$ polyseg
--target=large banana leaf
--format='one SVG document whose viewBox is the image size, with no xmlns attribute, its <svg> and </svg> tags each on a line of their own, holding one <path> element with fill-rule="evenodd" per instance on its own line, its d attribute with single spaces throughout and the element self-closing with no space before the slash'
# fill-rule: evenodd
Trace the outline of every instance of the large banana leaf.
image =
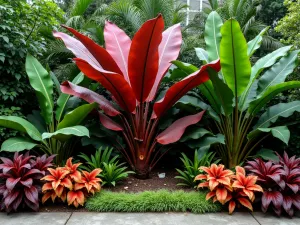
<svg viewBox="0 0 300 225">
<path fill-rule="evenodd" d="M 258 95 L 262 95 L 269 87 L 284 82 L 287 76 L 293 72 L 296 67 L 298 63 L 298 54 L 300 50 L 290 52 L 287 56 L 283 57 L 274 65 L 262 75 L 258 82 L 258 86 L 257 93 Z"/>
<path fill-rule="evenodd" d="M 226 83 L 236 97 L 240 96 L 246 88 L 249 82 L 251 70 L 251 64 L 249 58 L 247 54 L 247 43 L 239 24 L 236 20 L 230 19 L 224 23 L 221 29 L 222 38 L 220 46 L 220 58 L 223 76 Z"/>
<path fill-rule="evenodd" d="M 214 11 L 208 15 L 205 26 L 205 33 L 204 35 L 209 62 L 220 58 L 220 44 L 222 36 L 220 31 L 223 24 L 222 20 L 218 13 Z"/>
<path fill-rule="evenodd" d="M 269 28 L 270 27 L 267 27 L 261 31 L 255 38 L 247 43 L 248 47 L 247 53 L 250 58 L 253 54 L 254 54 L 256 50 L 260 48 L 263 38 L 262 38 L 265 33 L 266 33 Z"/>
<path fill-rule="evenodd" d="M 241 98 L 241 100 L 239 102 L 239 109 L 240 111 L 244 111 L 248 109 L 250 103 L 254 101 L 257 97 L 258 80 L 255 80 L 251 86 L 251 87 L 248 92 L 248 94 L 247 94 L 245 99 Z M 243 94 L 242 97 L 244 97 Z"/>
<path fill-rule="evenodd" d="M 25 133 L 34 140 L 38 141 L 42 141 L 42 137 L 40 133 L 31 123 L 24 119 L 19 117 L 13 116 L 0 116 L 0 126 L 13 129 L 21 132 Z"/>
<path fill-rule="evenodd" d="M 195 48 L 195 50 L 196 54 L 199 59 L 200 60 L 204 63 L 202 64 L 207 64 L 209 61 L 208 54 L 204 49 L 200 48 Z"/>
<path fill-rule="evenodd" d="M 204 135 L 209 135 L 214 136 L 212 135 L 214 134 L 209 131 L 201 127 L 190 127 L 192 128 L 188 128 L 185 132 L 183 136 L 181 137 L 180 142 L 184 142 L 190 140 L 196 140 L 200 138 L 206 136 Z"/>
<path fill-rule="evenodd" d="M 289 82 L 281 83 L 270 87 L 264 92 L 262 96 L 261 96 L 256 100 L 250 103 L 250 105 L 248 109 L 248 113 L 254 115 L 260 111 L 265 105 L 268 102 L 275 96 L 280 93 L 287 90 L 295 88 L 300 88 L 300 81 L 291 81 Z"/>
<path fill-rule="evenodd" d="M 59 130 L 68 127 L 79 125 L 87 116 L 91 111 L 97 107 L 97 103 L 93 103 L 91 104 L 85 104 L 81 106 L 78 107 L 64 116 L 64 119 L 58 124 L 57 129 Z"/>
<path fill-rule="evenodd" d="M 260 118 L 257 123 L 254 127 L 254 129 L 259 128 L 266 128 L 270 126 L 272 124 L 276 122 L 279 117 L 283 117 L 286 118 L 290 116 L 295 112 L 300 112 L 300 101 L 292 101 L 294 102 L 284 103 L 280 103 L 276 105 L 269 107 L 266 111 L 266 112 L 261 115 Z"/>
<path fill-rule="evenodd" d="M 79 136 L 77 137 L 85 136 L 89 137 L 89 131 L 86 127 L 82 126 L 72 126 L 74 127 L 69 127 L 58 130 L 53 133 L 43 133 L 42 136 L 43 139 L 54 138 L 61 141 L 66 141 L 72 137 L 73 136 Z"/>
<path fill-rule="evenodd" d="M 289 141 L 290 136 L 290 132 L 287 126 L 277 126 L 279 127 L 265 128 L 259 128 L 253 131 L 248 134 L 248 139 L 250 139 L 254 138 L 258 136 L 262 133 L 270 133 L 275 137 L 284 142 L 287 146 Z"/>
<path fill-rule="evenodd" d="M 33 141 L 28 138 L 24 137 L 12 137 L 14 138 L 10 138 L 3 142 L 1 147 L 1 151 L 16 152 L 22 151 L 25 150 L 29 150 L 33 148 L 39 144 Z"/>
<path fill-rule="evenodd" d="M 57 101 L 56 118 L 57 121 L 60 122 L 62 118 L 62 116 L 64 112 L 64 110 L 70 97 L 70 95 L 63 93 L 59 96 L 59 97 Z M 76 84 L 76 85 L 81 83 L 84 79 L 84 77 L 83 73 L 80 72 L 72 81 L 72 83 Z"/>
<path fill-rule="evenodd" d="M 216 72 L 212 70 L 209 70 L 209 75 L 214 87 L 214 91 L 218 97 L 219 100 L 221 104 L 225 114 L 227 116 L 231 114 L 233 110 L 233 100 L 234 96 L 233 93 L 225 83 L 221 80 Z"/>
<path fill-rule="evenodd" d="M 218 134 L 214 136 L 204 136 L 204 137 L 197 140 L 195 140 L 187 141 L 186 143 L 190 148 L 194 149 L 198 149 L 199 152 L 204 152 L 208 151 L 211 145 L 216 144 L 225 144 L 225 138 L 223 134 Z"/>
<path fill-rule="evenodd" d="M 54 105 L 53 100 L 52 94 L 53 96 L 53 82 L 49 74 L 38 61 L 38 60 L 29 54 L 28 54 L 26 58 L 26 71 L 31 85 L 36 92 L 36 93 L 41 110 L 41 113 L 47 124 L 51 123 L 53 118 L 52 113 L 53 115 L 53 109 Z"/>
</svg>

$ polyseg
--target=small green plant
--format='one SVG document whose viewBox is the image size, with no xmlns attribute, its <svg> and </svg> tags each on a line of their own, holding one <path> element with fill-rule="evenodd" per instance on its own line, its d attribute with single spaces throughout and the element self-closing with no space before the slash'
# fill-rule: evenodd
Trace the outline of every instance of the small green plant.
<svg viewBox="0 0 300 225">
<path fill-rule="evenodd" d="M 215 153 L 207 153 L 201 157 L 198 152 L 199 151 L 195 150 L 194 157 L 193 161 L 187 157 L 184 153 L 182 153 L 182 157 L 180 158 L 183 163 L 184 167 L 184 170 L 176 169 L 180 176 L 176 176 L 175 178 L 179 179 L 182 181 L 176 185 L 181 186 L 186 186 L 195 188 L 197 186 L 197 182 L 199 182 L 200 181 L 195 181 L 195 177 L 204 172 L 201 170 L 199 170 L 199 167 L 204 166 L 209 166 L 214 163 L 217 164 L 219 163 L 220 159 L 213 161 L 215 157 Z"/>
<path fill-rule="evenodd" d="M 101 178 L 103 182 L 102 181 L 102 186 L 107 185 L 111 186 L 115 186 L 117 182 L 118 182 L 126 178 L 127 178 L 130 173 L 134 173 L 131 171 L 126 171 L 127 167 L 122 165 L 126 164 L 124 163 L 120 163 L 117 159 L 121 156 L 117 155 L 113 156 L 112 154 L 113 152 L 113 148 L 108 148 L 108 147 L 103 150 L 102 151 L 102 147 L 100 147 L 95 153 L 94 155 L 89 156 L 83 153 L 82 153 L 78 156 L 86 161 L 83 166 L 82 164 L 80 167 L 82 170 L 91 171 L 100 167 L 103 171 L 100 175 Z"/>
</svg>

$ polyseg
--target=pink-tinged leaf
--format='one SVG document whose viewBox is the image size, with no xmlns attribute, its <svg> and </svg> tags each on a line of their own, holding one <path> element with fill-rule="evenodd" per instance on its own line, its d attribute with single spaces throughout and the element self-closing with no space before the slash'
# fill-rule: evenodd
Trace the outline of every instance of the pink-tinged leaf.
<svg viewBox="0 0 300 225">
<path fill-rule="evenodd" d="M 88 37 L 69 27 L 63 25 L 64 29 L 65 28 L 73 34 L 80 41 L 81 45 L 78 44 L 78 41 L 74 41 L 73 39 L 68 37 L 66 39 L 66 33 L 65 35 L 61 35 L 61 33 L 54 33 L 54 36 L 62 39 L 64 42 L 67 48 L 72 51 L 77 58 L 81 58 L 89 63 L 93 66 L 94 64 L 98 66 L 94 68 L 99 69 L 97 67 L 101 67 L 99 68 L 106 71 L 110 71 L 112 72 L 121 74 L 121 70 L 119 68 L 116 63 L 107 51 L 102 47 L 97 44 L 91 39 Z M 93 62 L 95 58 L 98 63 Z"/>
<path fill-rule="evenodd" d="M 16 191 L 14 190 L 9 193 L 8 194 L 4 199 L 4 203 L 7 208 L 13 203 L 13 200 L 14 202 L 16 198 L 21 194 L 20 191 Z"/>
<path fill-rule="evenodd" d="M 38 191 L 36 187 L 35 186 L 31 186 L 31 188 L 24 188 L 25 196 L 26 194 L 27 199 L 33 203 L 39 202 L 38 201 Z"/>
<path fill-rule="evenodd" d="M 293 211 L 292 206 L 293 201 L 292 197 L 288 196 L 283 196 L 283 203 L 282 205 L 285 211 L 291 216 L 293 215 Z"/>
<path fill-rule="evenodd" d="M 13 190 L 16 185 L 20 180 L 21 178 L 20 177 L 16 179 L 14 178 L 8 178 L 6 181 L 6 186 L 8 190 Z"/>
<path fill-rule="evenodd" d="M 68 81 L 65 81 L 61 86 L 61 91 L 64 93 L 72 95 L 82 99 L 88 102 L 88 103 L 92 103 L 96 102 L 99 106 L 99 108 L 103 110 L 105 114 L 109 115 L 110 116 L 115 116 L 120 114 L 120 112 L 114 108 L 112 104 L 104 97 L 86 88 L 79 86 L 76 85 Z"/>
<path fill-rule="evenodd" d="M 20 183 L 29 188 L 32 186 L 33 182 L 32 178 L 28 178 L 27 180 L 21 180 Z"/>
<path fill-rule="evenodd" d="M 163 19 L 160 14 L 159 16 L 153 19 L 146 21 L 134 36 L 131 45 L 129 54 L 128 65 L 130 83 L 132 87 L 138 102 L 142 102 L 146 100 L 154 84 L 158 70 L 158 65 L 159 57 L 158 48 L 160 43 L 162 39 L 162 34 L 164 27 L 164 23 Z"/>
<path fill-rule="evenodd" d="M 99 116 L 101 124 L 106 128 L 112 130 L 117 131 L 121 131 L 124 129 L 121 127 L 122 126 L 118 124 L 114 121 L 105 115 L 101 113 L 99 113 Z"/>
<path fill-rule="evenodd" d="M 170 108 L 185 94 L 190 90 L 199 85 L 209 80 L 208 70 L 206 69 L 211 68 L 218 72 L 220 69 L 220 61 L 218 60 L 205 65 L 201 67 L 201 69 L 193 73 L 185 78 L 179 82 L 176 83 L 170 87 L 163 98 L 159 101 L 154 104 L 154 113 L 152 116 L 152 118 L 160 117 Z"/>
<path fill-rule="evenodd" d="M 297 196 L 293 196 L 292 201 L 293 199 L 293 204 L 299 211 L 300 209 L 300 195 L 295 195 Z"/>
<path fill-rule="evenodd" d="M 287 182 L 287 185 L 296 195 L 299 190 L 299 185 L 295 184 L 288 184 Z"/>
<path fill-rule="evenodd" d="M 147 100 L 149 102 L 153 100 L 155 96 L 158 89 L 159 84 L 171 65 L 171 61 L 172 61 L 176 60 L 179 54 L 181 45 L 182 43 L 182 37 L 180 24 L 176 24 L 170 27 L 162 33 L 162 40 L 159 46 L 159 59 L 158 70 L 154 85 L 153 86 Z"/>
<path fill-rule="evenodd" d="M 130 83 L 129 79 L 128 70 L 128 60 L 129 52 L 131 44 L 131 41 L 127 34 L 124 31 L 114 24 L 106 20 L 105 25 L 104 32 L 105 46 L 107 51 L 112 57 L 115 61 L 122 72 L 123 75 L 125 79 L 128 83 Z"/>
<path fill-rule="evenodd" d="M 184 117 L 177 120 L 170 126 L 168 128 L 158 135 L 156 139 L 158 143 L 165 145 L 176 142 L 177 141 L 181 138 L 186 128 L 191 125 L 198 123 L 201 119 L 205 111 L 203 111 L 197 114 Z"/>
<path fill-rule="evenodd" d="M 85 61 L 80 59 L 74 59 L 76 63 L 79 68 L 84 74 L 90 78 L 99 82 L 114 96 L 121 108 L 122 108 L 128 112 L 132 112 L 135 110 L 136 104 L 135 96 L 130 86 L 121 74 L 112 74 L 101 72 L 95 69 Z"/>
<path fill-rule="evenodd" d="M 276 209 L 277 208 L 281 207 L 282 201 L 283 203 L 283 198 L 282 194 L 278 191 L 266 191 L 263 193 L 262 200 L 262 204 L 263 208 L 267 209 L 271 201 L 273 201 L 272 202 Z"/>
</svg>

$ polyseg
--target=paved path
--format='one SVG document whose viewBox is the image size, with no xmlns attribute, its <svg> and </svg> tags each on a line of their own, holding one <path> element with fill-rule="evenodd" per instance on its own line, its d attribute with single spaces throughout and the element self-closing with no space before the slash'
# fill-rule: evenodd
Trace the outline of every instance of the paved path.
<svg viewBox="0 0 300 225">
<path fill-rule="evenodd" d="M 269 214 L 255 213 L 239 212 L 231 216 L 226 213 L 193 214 L 189 213 L 103 213 L 81 212 L 60 212 L 58 213 L 18 213 L 7 215 L 4 213 L 0 213 L 0 225 L 226 225 L 300 225 L 300 216 L 291 219 L 284 217 L 279 218 Z"/>
</svg>

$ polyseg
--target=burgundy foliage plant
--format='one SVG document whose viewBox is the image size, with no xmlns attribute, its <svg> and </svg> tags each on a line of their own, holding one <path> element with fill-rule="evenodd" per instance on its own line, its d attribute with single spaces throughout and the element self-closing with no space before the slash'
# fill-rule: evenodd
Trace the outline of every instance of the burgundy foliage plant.
<svg viewBox="0 0 300 225">
<path fill-rule="evenodd" d="M 1 210 L 5 210 L 6 212 L 17 211 L 20 206 L 24 207 L 26 206 L 30 208 L 35 211 L 38 211 L 39 207 L 39 195 L 41 192 L 41 186 L 42 184 L 40 180 L 46 174 L 47 168 L 52 166 L 52 161 L 55 155 L 48 157 L 44 155 L 40 157 L 31 156 L 28 151 L 25 155 L 16 153 L 15 154 L 12 160 L 4 157 L 0 157 L 0 161 L 2 161 L 2 164 L 0 164 L 0 204 Z"/>
<path fill-rule="evenodd" d="M 263 187 L 264 191 L 262 195 L 261 202 L 262 203 L 261 207 L 263 212 L 266 212 L 271 205 L 273 209 L 277 215 L 281 215 L 283 209 L 289 216 L 293 216 L 295 211 L 300 209 L 300 158 L 292 157 L 290 159 L 285 151 L 283 157 L 279 157 L 279 162 L 265 162 L 261 159 L 256 159 L 253 161 L 249 161 L 245 167 L 250 173 L 258 177 L 257 183 Z"/>
<path fill-rule="evenodd" d="M 200 68 L 200 69 L 169 88 L 162 99 L 154 103 L 160 83 L 170 66 L 172 61 L 178 57 L 182 40 L 180 24 L 173 25 L 164 31 L 164 21 L 161 15 L 159 16 L 144 23 L 131 40 L 120 28 L 110 22 L 106 22 L 104 32 L 105 48 L 98 45 L 88 37 L 69 27 L 63 26 L 76 37 L 76 39 L 62 32 L 54 32 L 54 36 L 62 40 L 66 46 L 76 57 L 74 61 L 82 72 L 88 77 L 98 82 L 110 92 L 113 101 L 109 101 L 102 96 L 83 87 L 78 86 L 66 80 L 61 86 L 62 92 L 79 97 L 90 103 L 95 102 L 99 104 L 99 116 L 101 124 L 108 129 L 122 133 L 127 146 L 125 149 L 120 144 L 119 148 L 139 178 L 146 178 L 153 167 L 163 154 L 156 148 L 158 143 L 162 145 L 173 143 L 179 140 L 188 126 L 199 122 L 204 112 L 182 118 L 176 121 L 167 129 L 159 134 L 157 129 L 160 118 L 184 95 L 190 90 L 209 79 L 208 67 L 217 71 L 221 70 L 219 61 L 212 62 Z"/>
</svg>

